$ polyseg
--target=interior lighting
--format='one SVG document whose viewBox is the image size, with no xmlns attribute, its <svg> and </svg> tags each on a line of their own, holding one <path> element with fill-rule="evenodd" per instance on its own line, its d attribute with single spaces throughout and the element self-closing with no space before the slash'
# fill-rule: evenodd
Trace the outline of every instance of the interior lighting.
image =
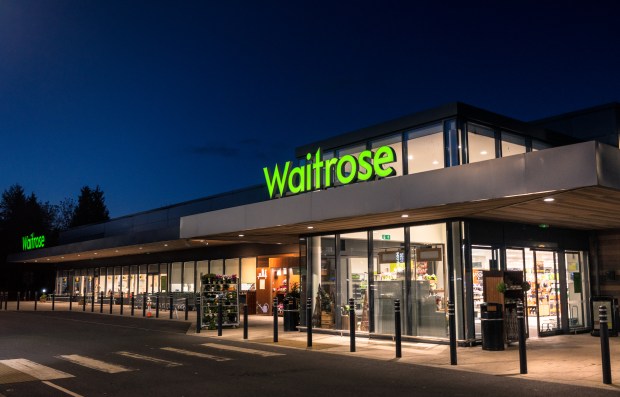
<svg viewBox="0 0 620 397">
<path fill-rule="evenodd" d="M 436 165 L 440 163 L 436 160 L 435 160 L 431 163 L 434 165 Z"/>
<path fill-rule="evenodd" d="M 168 244 L 164 244 L 164 247 L 168 247 Z"/>
<path fill-rule="evenodd" d="M 143 248 L 144 247 L 139 247 L 139 250 L 142 250 Z"/>
<path fill-rule="evenodd" d="M 244 237 L 244 234 L 239 234 L 238 237 Z"/>
<path fill-rule="evenodd" d="M 489 153 L 485 150 L 484 150 L 479 153 L 482 155 L 486 155 Z"/>
<path fill-rule="evenodd" d="M 546 202 L 554 202 L 555 200 L 555 199 L 551 197 L 546 197 L 548 198 L 544 198 L 543 201 Z"/>
<path fill-rule="evenodd" d="M 407 218 L 410 216 L 407 214 L 403 214 L 402 213 L 401 218 Z"/>
<path fill-rule="evenodd" d="M 412 155 L 408 155 L 408 160 L 413 160 L 414 158 L 414 156 Z"/>
<path fill-rule="evenodd" d="M 312 229 L 315 227 L 311 226 L 308 226 L 307 229 Z"/>
</svg>

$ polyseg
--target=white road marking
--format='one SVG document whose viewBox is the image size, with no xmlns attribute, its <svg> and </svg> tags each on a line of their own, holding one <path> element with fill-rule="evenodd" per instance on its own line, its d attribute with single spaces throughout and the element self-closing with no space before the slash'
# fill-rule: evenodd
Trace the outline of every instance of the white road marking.
<svg viewBox="0 0 620 397">
<path fill-rule="evenodd" d="M 224 361 L 228 361 L 232 359 L 231 358 L 216 356 L 208 354 L 191 351 L 182 349 L 179 349 L 171 347 L 163 347 L 160 349 L 173 352 L 189 356 L 204 358 L 209 359 L 220 362 Z"/>
<path fill-rule="evenodd" d="M 205 343 L 201 345 L 203 346 L 223 350 L 234 351 L 244 353 L 257 355 L 265 357 L 280 356 L 286 354 L 273 352 L 251 349 L 226 345 L 222 345 L 214 343 Z"/>
<path fill-rule="evenodd" d="M 116 354 L 140 360 L 142 360 L 164 365 L 167 367 L 173 367 L 182 366 L 183 364 L 158 358 L 146 356 L 140 354 L 124 351 L 117 351 Z"/>
<path fill-rule="evenodd" d="M 132 369 L 119 365 L 107 363 L 102 361 L 87 357 L 78 355 L 62 355 L 58 357 L 69 361 L 82 366 L 93 369 L 103 372 L 108 373 L 118 373 L 123 372 L 132 371 Z"/>
<path fill-rule="evenodd" d="M 0 360 L 1 363 L 16 370 L 24 373 L 37 379 L 45 381 L 46 380 L 60 379 L 73 377 L 75 376 L 69 374 L 25 359 L 10 359 L 8 360 Z"/>
<path fill-rule="evenodd" d="M 74 397 L 85 397 L 81 395 L 64 388 L 60 386 L 56 385 L 51 382 L 47 381 L 43 381 L 42 383 L 54 388 L 67 394 Z"/>
</svg>

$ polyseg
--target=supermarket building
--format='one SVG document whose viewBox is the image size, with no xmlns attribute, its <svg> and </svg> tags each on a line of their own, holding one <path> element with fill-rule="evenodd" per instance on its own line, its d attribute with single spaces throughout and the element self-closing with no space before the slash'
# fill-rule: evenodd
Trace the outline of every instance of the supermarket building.
<svg viewBox="0 0 620 397">
<path fill-rule="evenodd" d="M 201 274 L 238 275 L 240 289 L 252 311 L 268 315 L 271 301 L 299 289 L 301 302 L 312 297 L 314 326 L 336 331 L 348 328 L 348 299 L 353 298 L 357 330 L 378 336 L 394 334 L 393 301 L 401 299 L 403 335 L 426 340 L 448 339 L 447 304 L 452 299 L 456 309 L 456 337 L 462 343 L 472 343 L 480 338 L 481 304 L 491 292 L 481 276 L 485 270 L 517 272 L 532 288 L 524 293 L 530 337 L 585 331 L 593 326 L 590 298 L 601 295 L 619 297 L 620 235 L 620 103 L 609 104 L 531 122 L 523 122 L 461 103 L 453 103 L 297 148 L 294 161 L 283 164 L 265 164 L 265 184 L 111 220 L 103 223 L 71 229 L 62 234 L 58 245 L 27 250 L 9 257 L 15 263 L 54 263 L 57 269 L 55 292 L 92 295 L 166 292 L 182 294 L 201 292 Z M 307 321 L 302 311 L 301 325 Z"/>
</svg>

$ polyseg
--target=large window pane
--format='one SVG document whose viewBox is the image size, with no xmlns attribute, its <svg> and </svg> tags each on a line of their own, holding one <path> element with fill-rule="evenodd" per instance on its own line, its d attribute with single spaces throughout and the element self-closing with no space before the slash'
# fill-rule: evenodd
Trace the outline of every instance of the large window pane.
<svg viewBox="0 0 620 397">
<path fill-rule="evenodd" d="M 337 276 L 336 272 L 335 249 L 335 236 L 330 236 L 312 237 L 312 257 L 313 285 L 314 293 L 313 300 L 314 304 L 313 311 L 313 326 L 320 328 L 326 328 L 331 329 L 335 327 L 335 318 L 336 280 Z"/>
<path fill-rule="evenodd" d="M 394 300 L 399 299 L 403 302 L 405 283 L 405 263 L 404 240 L 404 228 L 396 228 L 394 229 L 386 229 L 373 231 L 373 254 L 374 292 L 374 327 L 376 333 L 385 333 L 390 334 L 394 333 Z M 404 325 L 404 316 L 402 316 L 403 323 Z"/>
<path fill-rule="evenodd" d="M 210 273 L 213 274 L 220 275 L 224 273 L 224 263 L 223 259 L 218 259 L 216 260 L 211 260 L 210 263 Z"/>
<path fill-rule="evenodd" d="M 255 289 L 256 277 L 256 268 L 257 262 L 256 257 L 251 257 L 249 258 L 242 258 L 241 263 L 241 275 L 240 279 L 241 283 L 241 290 L 244 291 L 250 290 L 253 286 Z"/>
<path fill-rule="evenodd" d="M 408 133 L 407 149 L 408 165 L 408 172 L 409 174 L 437 169 L 444 167 L 444 149 L 443 130 L 441 124 L 431 126 L 415 130 Z"/>
<path fill-rule="evenodd" d="M 194 292 L 194 276 L 195 262 L 191 261 L 192 262 L 184 262 L 183 267 L 184 265 L 183 278 L 183 292 Z"/>
<path fill-rule="evenodd" d="M 402 135 L 398 134 L 390 137 L 375 141 L 371 143 L 371 149 L 375 150 L 383 146 L 390 146 L 395 151 L 396 155 L 396 161 L 388 165 L 391 167 L 397 172 L 393 176 L 399 176 L 403 175 L 402 143 Z"/>
<path fill-rule="evenodd" d="M 202 277 L 200 276 L 204 275 L 209 274 L 209 261 L 205 260 L 203 261 L 198 261 L 197 264 L 197 281 L 198 285 L 197 287 L 197 291 L 200 291 L 202 287 Z"/>
<path fill-rule="evenodd" d="M 496 153 L 495 146 L 495 136 L 494 131 L 488 128 L 473 124 L 468 124 L 468 151 L 469 163 L 472 163 L 487 160 L 495 158 Z"/>
<path fill-rule="evenodd" d="M 233 275 L 237 275 L 237 277 L 240 273 L 239 264 L 240 263 L 239 258 L 234 258 L 230 259 L 226 259 L 225 262 L 225 274 L 230 276 Z"/>
<path fill-rule="evenodd" d="M 182 262 L 176 262 L 172 263 L 170 279 L 170 292 L 182 292 L 182 269 L 181 271 L 182 266 Z"/>
<path fill-rule="evenodd" d="M 507 157 L 513 155 L 522 154 L 526 152 L 525 138 L 519 135 L 506 132 L 502 132 L 501 136 L 502 138 L 502 157 Z"/>
<path fill-rule="evenodd" d="M 412 281 L 412 295 L 413 336 L 428 336 L 445 338 L 447 335 L 446 306 L 448 279 L 446 265 L 446 227 L 444 223 L 430 225 L 416 226 L 410 228 L 411 269 Z"/>
</svg>

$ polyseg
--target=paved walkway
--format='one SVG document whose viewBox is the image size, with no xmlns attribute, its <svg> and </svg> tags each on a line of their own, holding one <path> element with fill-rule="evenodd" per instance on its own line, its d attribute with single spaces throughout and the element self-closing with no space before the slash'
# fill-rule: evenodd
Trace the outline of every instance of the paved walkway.
<svg viewBox="0 0 620 397">
<path fill-rule="evenodd" d="M 457 348 L 458 366 L 450 365 L 449 346 L 429 343 L 402 342 L 402 358 L 396 360 L 394 342 L 360 337 L 356 339 L 356 352 L 350 352 L 349 336 L 344 336 L 313 333 L 313 348 L 307 348 L 307 336 L 305 332 L 283 332 L 280 318 L 278 347 L 308 350 L 330 354 L 350 355 L 380 361 L 397 361 L 403 363 L 439 367 L 454 370 L 475 372 L 501 376 L 513 377 L 616 390 L 620 393 L 620 338 L 616 337 L 610 338 L 612 373 L 613 385 L 603 385 L 602 377 L 600 339 L 589 334 L 563 335 L 541 338 L 530 338 L 527 342 L 528 374 L 520 375 L 518 346 L 514 344 L 503 351 L 485 351 L 479 347 L 461 347 Z M 196 313 L 190 311 L 187 335 L 198 337 L 257 344 L 276 345 L 273 341 L 273 321 L 271 316 L 249 316 L 249 340 L 243 341 L 243 328 L 224 328 L 222 337 L 217 337 L 217 331 L 206 330 L 196 333 L 195 321 Z M 155 319 L 155 312 L 151 309 L 152 317 L 144 321 L 154 321 L 169 320 L 169 311 L 161 311 L 159 319 Z M 69 311 L 69 304 L 65 302 L 56 302 L 55 311 Z M 34 310 L 34 302 L 20 302 L 20 310 Z M 51 311 L 51 302 L 37 304 L 37 310 Z M 73 303 L 73 311 L 82 312 L 83 306 Z M 113 315 L 120 315 L 119 305 L 113 305 Z M 16 310 L 16 302 L 8 302 L 8 310 Z M 173 315 L 174 321 L 184 321 L 184 313 L 180 312 L 177 319 Z M 124 316 L 130 316 L 130 307 L 126 306 L 124 310 Z M 142 309 L 135 311 L 135 317 L 142 318 Z M 109 305 L 104 305 L 103 313 L 109 315 Z M 100 306 L 96 304 L 94 312 L 99 314 Z M 85 313 L 91 313 L 91 306 L 87 305 Z"/>
</svg>

